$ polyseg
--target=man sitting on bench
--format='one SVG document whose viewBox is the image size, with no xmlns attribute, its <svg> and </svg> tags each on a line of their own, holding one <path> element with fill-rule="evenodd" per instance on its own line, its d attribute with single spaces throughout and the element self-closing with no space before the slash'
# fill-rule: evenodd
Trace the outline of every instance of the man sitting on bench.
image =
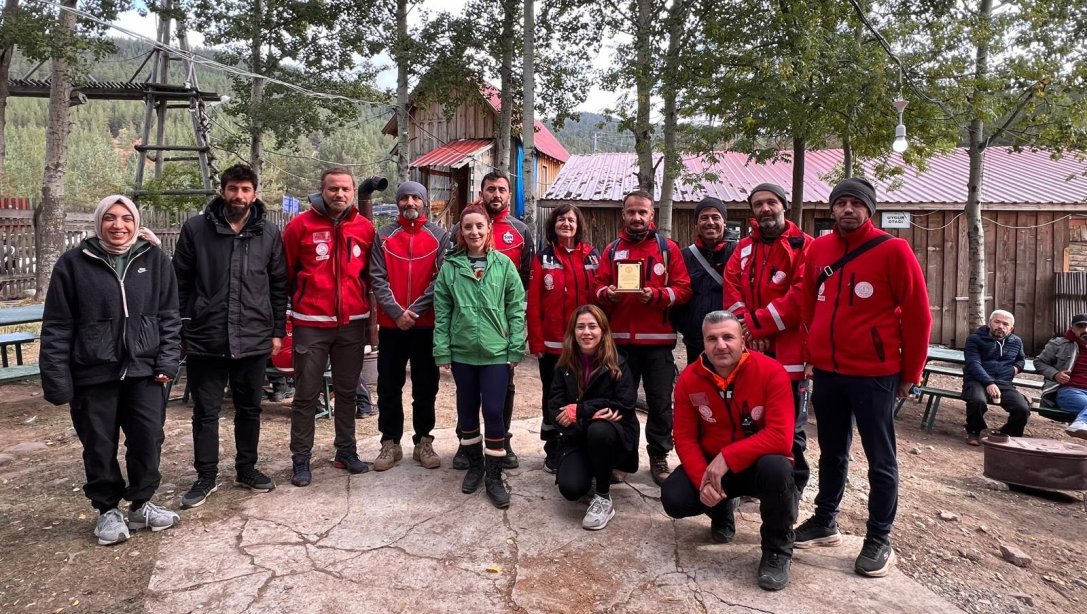
<svg viewBox="0 0 1087 614">
<path fill-rule="evenodd" d="M 1087 318 L 1087 314 L 1079 314 L 1072 318 L 1070 327 L 1064 335 L 1051 339 L 1035 361 L 1036 368 L 1045 377 L 1045 384 L 1042 391 L 1041 406 L 1049 409 L 1058 408 L 1077 415 L 1075 419 L 1066 431 L 1072 436 L 1087 439 L 1087 350 Z"/>
<path fill-rule="evenodd" d="M 967 338 L 964 350 L 963 398 L 966 404 L 966 418 L 967 444 L 974 446 L 980 445 L 981 432 L 987 427 L 984 417 L 989 403 L 1000 405 L 1009 414 L 1007 422 L 998 432 L 1013 437 L 1021 437 L 1029 417 L 1031 403 L 1011 382 L 1023 370 L 1025 362 L 1022 340 L 1012 333 L 1014 326 L 1014 315 L 1007 311 L 997 310 L 991 313 L 987 326 L 981 326 Z"/>
</svg>

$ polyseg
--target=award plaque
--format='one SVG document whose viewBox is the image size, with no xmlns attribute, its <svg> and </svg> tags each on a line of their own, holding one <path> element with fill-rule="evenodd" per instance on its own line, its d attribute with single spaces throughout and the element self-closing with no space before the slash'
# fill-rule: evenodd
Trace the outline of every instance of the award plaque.
<svg viewBox="0 0 1087 614">
<path fill-rule="evenodd" d="M 640 261 L 616 262 L 616 292 L 641 292 L 643 279 L 642 270 L 643 263 Z"/>
</svg>

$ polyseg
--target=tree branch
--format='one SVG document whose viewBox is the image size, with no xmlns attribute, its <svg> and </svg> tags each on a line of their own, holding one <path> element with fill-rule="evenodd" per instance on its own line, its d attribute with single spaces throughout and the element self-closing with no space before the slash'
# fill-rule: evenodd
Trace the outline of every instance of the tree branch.
<svg viewBox="0 0 1087 614">
<path fill-rule="evenodd" d="M 1038 82 L 1023 94 L 1019 103 L 1003 124 L 994 130 L 984 142 L 982 149 L 988 147 L 990 143 L 1000 137 L 1003 133 L 1008 131 L 1018 120 L 1025 108 L 1038 92 L 1039 86 L 1043 91 L 1046 85 L 1042 82 Z"/>
</svg>

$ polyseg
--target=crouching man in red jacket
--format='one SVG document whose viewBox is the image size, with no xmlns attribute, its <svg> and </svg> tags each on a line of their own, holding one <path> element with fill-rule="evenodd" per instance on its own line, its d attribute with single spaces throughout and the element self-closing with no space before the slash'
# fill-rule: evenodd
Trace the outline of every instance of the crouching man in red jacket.
<svg viewBox="0 0 1087 614">
<path fill-rule="evenodd" d="M 760 499 L 762 523 L 762 557 L 757 571 L 758 585 L 765 590 L 780 590 L 788 584 L 794 537 L 793 526 L 797 517 L 797 493 L 794 485 L 791 452 L 795 417 L 789 377 L 778 361 L 745 348 L 741 323 L 728 311 L 712 311 L 703 319 L 704 354 L 681 373 L 674 392 L 674 440 L 682 471 L 672 472 L 661 487 L 661 500 L 666 513 L 675 519 L 706 513 L 711 519 L 711 539 L 724 543 L 732 540 L 735 532 L 726 530 L 726 497 L 751 496 Z"/>
</svg>

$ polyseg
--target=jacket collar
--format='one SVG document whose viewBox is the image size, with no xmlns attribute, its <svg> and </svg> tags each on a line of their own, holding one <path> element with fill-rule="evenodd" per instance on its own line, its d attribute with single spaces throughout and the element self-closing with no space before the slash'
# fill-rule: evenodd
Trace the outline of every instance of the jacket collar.
<svg viewBox="0 0 1087 614">
<path fill-rule="evenodd" d="M 398 214 L 396 220 L 399 226 L 408 231 L 414 232 L 423 227 L 428 222 L 427 217 L 424 213 L 414 220 L 407 220 L 402 214 Z"/>
<path fill-rule="evenodd" d="M 792 220 L 785 219 L 786 229 L 777 237 L 772 240 L 777 241 L 786 240 L 790 238 L 803 236 L 803 232 Z M 751 230 L 750 235 L 753 241 L 765 241 L 763 235 L 756 219 L 752 218 L 750 221 Z"/>
<path fill-rule="evenodd" d="M 737 365 L 730 373 L 727 377 L 723 377 L 717 373 L 715 368 L 709 358 L 705 353 L 701 354 L 699 358 L 699 364 L 702 368 L 698 371 L 703 377 L 710 380 L 721 390 L 727 390 L 733 383 L 743 370 L 748 363 L 750 358 L 750 351 L 745 349 L 741 356 Z"/>
<path fill-rule="evenodd" d="M 868 219 L 859 227 L 855 230 L 847 234 L 843 234 L 836 223 L 833 230 L 834 235 L 845 245 L 847 249 L 852 249 L 883 233 L 873 225 L 872 220 Z"/>
<path fill-rule="evenodd" d="M 213 198 L 205 208 L 204 215 L 210 222 L 214 224 L 218 233 L 232 235 L 236 234 L 225 216 L 226 201 L 221 195 Z M 247 236 L 262 234 L 266 212 L 266 205 L 258 197 L 251 205 L 249 217 L 242 229 L 237 234 Z"/>
<path fill-rule="evenodd" d="M 625 227 L 620 231 L 620 237 L 625 241 L 631 243 L 637 243 L 655 238 L 656 230 L 656 224 L 650 223 L 644 235 L 640 237 L 633 237 Z"/>
</svg>

